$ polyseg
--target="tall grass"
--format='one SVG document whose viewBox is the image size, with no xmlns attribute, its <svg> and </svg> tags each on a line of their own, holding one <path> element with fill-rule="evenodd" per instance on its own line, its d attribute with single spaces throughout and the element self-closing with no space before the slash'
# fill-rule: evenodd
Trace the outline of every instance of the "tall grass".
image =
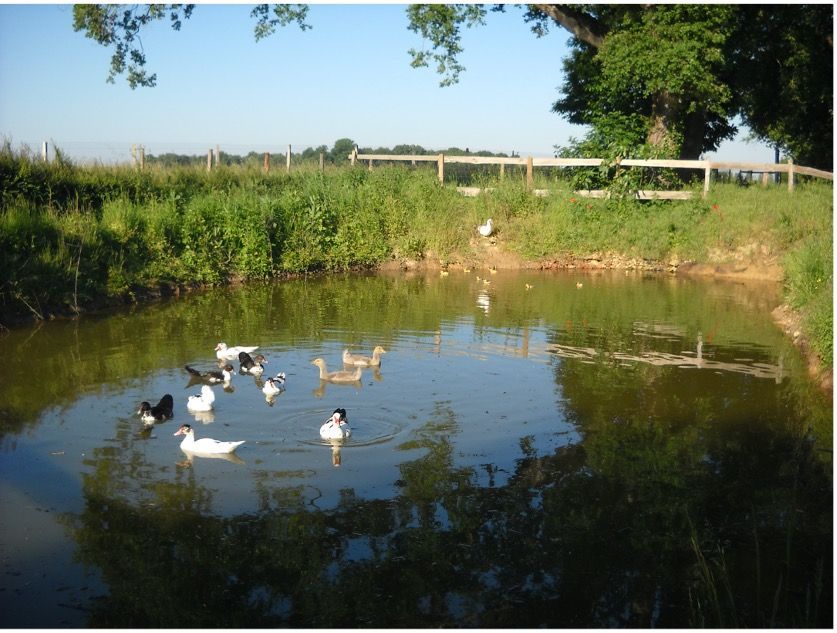
<svg viewBox="0 0 837 633">
<path fill-rule="evenodd" d="M 11 316 L 80 308 L 104 297 L 128 296 L 159 287 L 263 279 L 284 274 L 375 265 L 392 258 L 436 258 L 440 263 L 464 261 L 474 257 L 474 226 L 492 216 L 502 245 L 526 259 L 545 259 L 610 253 L 633 259 L 719 263 L 750 259 L 774 260 L 784 266 L 788 301 L 804 316 L 806 331 L 814 337 L 814 347 L 829 367 L 832 354 L 832 189 L 820 183 L 802 183 L 792 195 L 784 189 L 715 184 L 708 197 L 679 202 L 643 202 L 625 199 L 585 199 L 573 193 L 568 180 L 541 177 L 537 185 L 552 190 L 548 197 L 531 196 L 522 178 L 479 176 L 491 192 L 472 199 L 460 196 L 453 187 L 439 187 L 433 170 L 394 166 L 370 171 L 360 168 L 263 172 L 255 167 L 230 167 L 210 172 L 194 167 L 157 168 L 140 171 L 126 167 L 81 168 L 62 158 L 46 165 L 28 152 L 13 152 L 7 142 L 0 150 L 0 264 L 4 273 L 0 287 L 0 314 Z"/>
</svg>

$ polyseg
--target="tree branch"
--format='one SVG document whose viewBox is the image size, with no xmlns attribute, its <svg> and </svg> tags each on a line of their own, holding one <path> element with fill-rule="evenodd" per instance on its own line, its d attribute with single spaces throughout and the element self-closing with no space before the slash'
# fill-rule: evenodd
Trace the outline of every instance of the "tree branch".
<svg viewBox="0 0 837 633">
<path fill-rule="evenodd" d="M 596 18 L 589 14 L 578 10 L 569 5 L 545 4 L 532 4 L 533 8 L 551 17 L 554 21 L 567 30 L 580 40 L 598 49 L 602 44 L 607 30 Z"/>
</svg>

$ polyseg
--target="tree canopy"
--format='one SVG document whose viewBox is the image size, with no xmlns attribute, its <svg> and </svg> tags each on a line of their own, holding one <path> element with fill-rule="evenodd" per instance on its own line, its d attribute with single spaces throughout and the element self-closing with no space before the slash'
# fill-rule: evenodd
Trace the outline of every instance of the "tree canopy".
<svg viewBox="0 0 837 633">
<path fill-rule="evenodd" d="M 740 118 L 759 140 L 778 147 L 798 162 L 831 170 L 833 157 L 833 7 L 829 4 L 770 5 L 676 4 L 592 4 L 586 5 L 528 4 L 523 17 L 537 38 L 545 36 L 556 26 L 570 32 L 569 54 L 563 61 L 564 80 L 552 109 L 571 122 L 590 126 L 585 148 L 605 153 L 697 158 L 703 152 L 716 150 L 721 142 L 736 134 L 735 119 Z M 156 74 L 147 74 L 139 33 L 150 22 L 167 18 L 175 31 L 189 18 L 195 5 L 93 5 L 74 6 L 74 29 L 113 50 L 108 81 L 123 73 L 132 88 L 156 85 Z M 465 68 L 460 62 L 462 29 L 485 25 L 489 13 L 505 13 L 505 5 L 433 4 L 408 6 L 409 29 L 421 35 L 428 44 L 423 50 L 410 49 L 413 68 L 435 66 L 442 86 L 454 85 Z M 278 27 L 295 23 L 306 31 L 307 5 L 260 5 L 251 10 L 256 40 L 272 35 Z"/>
</svg>

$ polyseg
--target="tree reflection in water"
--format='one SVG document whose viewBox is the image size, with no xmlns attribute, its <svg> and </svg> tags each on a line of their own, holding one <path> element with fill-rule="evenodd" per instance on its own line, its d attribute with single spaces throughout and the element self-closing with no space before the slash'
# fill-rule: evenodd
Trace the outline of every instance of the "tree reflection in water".
<svg viewBox="0 0 837 633">
<path fill-rule="evenodd" d="M 685 627 L 831 627 L 832 550 L 830 521 L 831 481 L 828 467 L 813 457 L 809 439 L 765 430 L 763 425 L 736 424 L 710 442 L 701 436 L 700 425 L 667 425 L 639 417 L 608 420 L 608 434 L 590 425 L 584 442 L 537 457 L 527 436 L 520 438 L 520 456 L 504 484 L 479 485 L 477 468 L 455 466 L 456 415 L 439 402 L 432 416 L 401 449 L 421 449 L 421 457 L 402 463 L 395 497 L 368 501 L 346 487 L 335 509 L 317 510 L 308 487 L 289 484 L 281 473 L 260 472 L 256 479 L 261 511 L 229 517 L 212 515 L 212 492 L 201 485 L 192 468 L 178 469 L 174 481 L 157 483 L 141 494 L 131 488 L 146 465 L 123 434 L 120 448 L 97 448 L 84 482 L 85 511 L 65 517 L 83 563 L 99 567 L 110 593 L 91 606 L 90 627 Z"/>
</svg>

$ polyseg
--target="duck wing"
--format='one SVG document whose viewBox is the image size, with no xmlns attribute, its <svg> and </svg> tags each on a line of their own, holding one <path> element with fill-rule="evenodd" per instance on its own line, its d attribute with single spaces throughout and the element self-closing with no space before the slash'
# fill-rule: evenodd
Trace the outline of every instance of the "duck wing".
<svg viewBox="0 0 837 633">
<path fill-rule="evenodd" d="M 169 394 L 165 394 L 158 403 L 155 408 L 164 416 L 167 418 L 173 417 L 173 397 Z"/>
</svg>

